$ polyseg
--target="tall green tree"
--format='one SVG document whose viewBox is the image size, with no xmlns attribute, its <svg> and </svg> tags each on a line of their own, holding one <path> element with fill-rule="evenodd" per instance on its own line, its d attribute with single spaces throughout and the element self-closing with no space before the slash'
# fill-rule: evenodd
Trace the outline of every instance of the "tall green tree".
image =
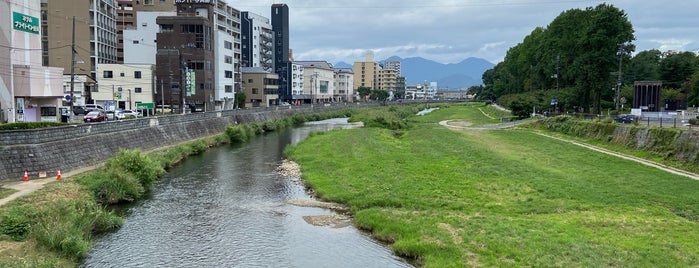
<svg viewBox="0 0 699 268">
<path fill-rule="evenodd" d="M 662 53 L 656 49 L 640 52 L 632 58 L 627 66 L 623 70 L 625 84 L 631 84 L 635 81 L 651 81 L 660 80 L 660 76 L 659 72 Z"/>
<path fill-rule="evenodd" d="M 357 92 L 358 92 L 362 100 L 366 100 L 366 97 L 370 95 L 372 90 L 372 88 L 364 86 L 361 86 L 357 88 Z"/>
<path fill-rule="evenodd" d="M 683 83 L 687 82 L 694 73 L 699 70 L 699 58 L 692 52 L 677 52 L 672 51 L 665 53 L 664 58 L 661 62 L 659 70 L 660 76 L 663 83 L 663 87 L 674 88 L 681 88 Z"/>
</svg>

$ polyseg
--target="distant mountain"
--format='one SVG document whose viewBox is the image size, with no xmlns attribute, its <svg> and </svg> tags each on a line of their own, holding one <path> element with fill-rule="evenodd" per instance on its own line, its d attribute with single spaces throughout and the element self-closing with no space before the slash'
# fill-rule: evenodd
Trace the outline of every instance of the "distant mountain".
<svg viewBox="0 0 699 268">
<path fill-rule="evenodd" d="M 411 85 L 427 82 L 437 82 L 439 88 L 457 89 L 482 84 L 482 75 L 485 71 L 494 67 L 494 64 L 484 59 L 471 57 L 455 64 L 444 64 L 419 57 L 414 57 L 403 59 L 394 56 L 387 60 L 399 60 L 401 63 L 401 74 L 406 77 L 406 84 Z"/>
<path fill-rule="evenodd" d="M 437 82 L 440 89 L 446 88 L 455 90 L 461 88 L 482 84 L 482 75 L 485 71 L 494 67 L 494 64 L 484 59 L 471 57 L 455 64 L 444 64 L 419 57 L 414 57 L 403 59 L 396 56 L 392 56 L 385 60 L 397 61 L 401 61 L 401 75 L 405 77 L 407 85 L 415 85 L 419 83 L 429 82 Z M 339 62 L 332 65 L 336 68 L 353 68 L 352 64 L 343 62 Z"/>
<path fill-rule="evenodd" d="M 353 65 L 345 62 L 338 62 L 333 65 L 333 68 L 351 68 L 349 69 L 353 68 Z"/>
</svg>

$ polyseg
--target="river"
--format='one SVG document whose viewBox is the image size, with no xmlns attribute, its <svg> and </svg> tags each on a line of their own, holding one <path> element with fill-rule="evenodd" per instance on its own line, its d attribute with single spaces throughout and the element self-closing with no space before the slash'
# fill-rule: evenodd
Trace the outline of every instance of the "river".
<svg viewBox="0 0 699 268">
<path fill-rule="evenodd" d="M 302 187 L 277 173 L 275 168 L 282 162 L 284 146 L 298 143 L 312 132 L 351 127 L 344 119 L 333 119 L 308 124 L 302 127 L 271 133 L 253 139 L 244 145 L 219 147 L 188 159 L 178 166 L 168 171 L 153 188 L 151 197 L 125 209 L 126 217 L 125 224 L 118 230 L 99 238 L 80 267 L 412 267 L 408 262 L 392 254 L 388 247 L 372 239 L 352 226 L 339 228 L 312 225 L 303 220 L 304 216 L 326 215 L 335 213 L 326 209 L 288 205 L 284 202 L 291 199 L 312 199 Z"/>
</svg>

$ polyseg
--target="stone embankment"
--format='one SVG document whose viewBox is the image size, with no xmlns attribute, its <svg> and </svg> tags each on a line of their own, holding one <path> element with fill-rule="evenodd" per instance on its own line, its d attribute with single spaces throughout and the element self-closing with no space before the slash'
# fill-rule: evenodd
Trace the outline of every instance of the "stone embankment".
<svg viewBox="0 0 699 268">
<path fill-rule="evenodd" d="M 335 105 L 333 106 L 302 107 L 298 106 L 263 109 L 250 109 L 151 117 L 120 121 L 84 124 L 29 130 L 0 131 L 0 181 L 11 181 L 22 180 L 26 170 L 29 179 L 36 179 L 43 176 L 55 178 L 58 171 L 65 173 L 101 163 L 111 157 L 121 149 L 140 149 L 146 151 L 164 147 L 195 139 L 222 133 L 229 124 L 261 122 L 289 117 L 297 113 L 314 113 L 349 108 L 345 105 Z"/>
</svg>

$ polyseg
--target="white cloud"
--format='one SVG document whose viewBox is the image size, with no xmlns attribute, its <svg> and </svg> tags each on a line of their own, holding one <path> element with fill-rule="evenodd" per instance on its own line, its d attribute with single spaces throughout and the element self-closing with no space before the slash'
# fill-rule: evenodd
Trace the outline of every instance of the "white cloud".
<svg viewBox="0 0 699 268">
<path fill-rule="evenodd" d="M 325 60 L 332 63 L 343 61 L 350 63 L 363 60 L 367 51 L 372 50 L 376 53 L 375 60 L 381 60 L 393 55 L 405 58 L 418 56 L 445 63 L 457 62 L 469 57 L 483 58 L 495 63 L 501 61 L 509 48 L 519 43 L 537 27 L 545 27 L 562 12 L 571 9 L 593 7 L 605 2 L 600 1 L 584 0 L 551 1 L 547 0 L 413 0 L 287 0 L 290 10 L 291 46 L 297 59 L 312 60 Z M 626 12 L 635 30 L 637 50 L 657 49 L 662 50 L 696 50 L 699 45 L 699 24 L 694 13 L 699 9 L 699 1 L 683 1 L 677 0 L 659 1 L 611 0 L 606 2 Z M 268 16 L 274 2 L 267 0 L 247 0 L 232 4 L 237 8 Z"/>
</svg>

